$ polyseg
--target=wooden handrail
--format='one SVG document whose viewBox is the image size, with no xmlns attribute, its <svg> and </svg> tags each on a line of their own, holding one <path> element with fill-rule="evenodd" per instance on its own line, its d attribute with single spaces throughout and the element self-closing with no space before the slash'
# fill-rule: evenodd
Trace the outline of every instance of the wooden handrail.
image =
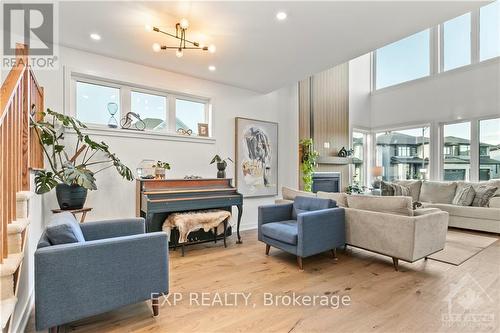
<svg viewBox="0 0 500 333">
<path fill-rule="evenodd" d="M 16 60 L 15 64 L 8 74 L 1 87 L 0 106 L 0 228 L 0 264 L 8 255 L 8 238 L 7 228 L 8 224 L 16 220 L 16 196 L 19 191 L 30 191 L 29 168 L 43 168 L 43 157 L 41 147 L 30 126 L 30 114 L 33 104 L 37 111 L 42 111 L 44 107 L 44 98 L 43 89 L 38 84 L 28 62 L 28 46 L 20 44 L 16 44 Z"/>
</svg>

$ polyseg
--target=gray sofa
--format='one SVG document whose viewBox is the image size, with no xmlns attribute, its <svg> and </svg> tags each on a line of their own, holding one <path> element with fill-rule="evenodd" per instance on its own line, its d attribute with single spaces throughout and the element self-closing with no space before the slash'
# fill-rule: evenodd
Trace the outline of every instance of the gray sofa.
<svg viewBox="0 0 500 333">
<path fill-rule="evenodd" d="M 168 243 L 166 234 L 162 232 L 145 233 L 144 219 L 137 218 L 84 223 L 79 225 L 70 213 L 56 214 L 50 224 L 59 224 L 70 225 L 77 234 L 80 228 L 85 241 L 54 245 L 46 230 L 42 235 L 35 253 L 35 317 L 37 330 L 48 329 L 52 332 L 57 332 L 57 326 L 104 312 L 126 305 L 152 299 L 153 314 L 157 315 L 159 310 L 159 295 L 168 293 Z"/>
<path fill-rule="evenodd" d="M 268 255 L 271 246 L 275 247 L 296 255 L 299 268 L 303 270 L 302 259 L 325 251 L 333 251 L 334 257 L 336 248 L 345 245 L 344 209 L 337 207 L 335 201 L 329 199 L 311 198 L 298 196 L 293 203 L 260 206 L 258 212 L 258 239 L 266 244 L 266 254 Z"/>
</svg>

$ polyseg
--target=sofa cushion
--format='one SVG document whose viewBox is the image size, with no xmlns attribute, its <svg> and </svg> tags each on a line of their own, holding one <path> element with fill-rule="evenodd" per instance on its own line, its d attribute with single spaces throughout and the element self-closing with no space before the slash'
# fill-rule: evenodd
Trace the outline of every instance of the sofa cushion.
<svg viewBox="0 0 500 333">
<path fill-rule="evenodd" d="M 475 196 L 472 203 L 472 206 L 481 207 L 487 207 L 489 201 L 494 195 L 498 187 L 494 187 L 489 185 L 481 185 L 476 189 L 475 194 Z"/>
<path fill-rule="evenodd" d="M 288 221 L 275 222 L 263 224 L 261 227 L 261 231 L 264 236 L 286 243 L 293 245 L 296 245 L 298 241 L 298 228 L 296 220 L 286 220 Z"/>
<path fill-rule="evenodd" d="M 438 203 L 451 204 L 455 195 L 457 186 L 457 182 L 446 182 L 426 181 L 422 182 L 422 183 L 419 201 L 423 202 L 434 203 Z"/>
<path fill-rule="evenodd" d="M 491 198 L 488 204 L 489 207 L 492 208 L 500 208 L 500 197 L 494 197 L 492 198 Z"/>
<path fill-rule="evenodd" d="M 472 203 L 474 199 L 476 193 L 474 189 L 471 185 L 462 186 L 458 185 L 457 188 L 455 196 L 452 202 L 452 204 L 462 206 L 470 206 Z"/>
<path fill-rule="evenodd" d="M 421 189 L 422 181 L 418 180 L 397 180 L 399 181 L 394 181 L 395 184 L 403 185 L 410 188 L 410 196 L 412 197 L 413 201 L 419 201 L 420 193 Z"/>
<path fill-rule="evenodd" d="M 282 189 L 282 195 L 283 199 L 288 200 L 294 200 L 296 196 L 311 197 L 316 197 L 316 194 L 311 192 L 302 191 L 283 186 Z"/>
<path fill-rule="evenodd" d="M 487 185 L 497 187 L 496 193 L 495 191 L 494 196 L 496 197 L 500 197 L 500 179 L 492 179 L 488 181 L 474 182 L 469 182 L 461 181 L 457 182 L 457 189 L 464 186 L 468 186 L 469 185 L 473 187 L 476 192 L 478 188 L 478 187 L 482 185 Z"/>
<path fill-rule="evenodd" d="M 309 211 L 313 211 L 337 207 L 336 202 L 330 199 L 314 198 L 309 197 L 297 196 L 294 201 L 292 215 L 292 219 L 297 219 L 297 215 L 301 213 Z"/>
<path fill-rule="evenodd" d="M 372 211 L 400 215 L 409 216 L 413 216 L 412 201 L 412 197 L 395 196 L 391 197 L 383 196 L 355 195 L 351 195 L 347 197 L 348 206 L 349 208 Z"/>
<path fill-rule="evenodd" d="M 317 197 L 320 198 L 326 199 L 330 199 L 335 201 L 339 207 L 347 207 L 347 195 L 346 193 L 338 192 L 328 192 L 318 191 L 317 193 Z"/>
<path fill-rule="evenodd" d="M 493 220 L 500 221 L 500 208 L 488 208 L 484 207 L 464 206 L 460 206 L 449 204 L 439 204 L 423 203 L 424 207 L 429 208 L 437 208 L 450 214 L 450 216 L 456 216 L 469 218 Z"/>
<path fill-rule="evenodd" d="M 85 242 L 85 240 L 79 224 L 71 213 L 67 212 L 62 212 L 64 213 L 54 214 L 51 220 L 47 226 L 45 232 L 46 235 L 52 246 L 53 245 L 81 242 Z"/>
</svg>

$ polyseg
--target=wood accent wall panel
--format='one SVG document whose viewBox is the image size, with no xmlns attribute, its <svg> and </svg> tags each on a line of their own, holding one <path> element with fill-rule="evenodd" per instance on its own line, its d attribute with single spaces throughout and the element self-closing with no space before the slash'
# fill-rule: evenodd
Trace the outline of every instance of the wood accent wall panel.
<svg viewBox="0 0 500 333">
<path fill-rule="evenodd" d="M 310 82 L 310 78 L 299 81 L 299 140 L 310 137 L 310 129 L 311 125 L 310 121 L 311 115 L 311 106 L 310 91 L 311 87 Z"/>
</svg>

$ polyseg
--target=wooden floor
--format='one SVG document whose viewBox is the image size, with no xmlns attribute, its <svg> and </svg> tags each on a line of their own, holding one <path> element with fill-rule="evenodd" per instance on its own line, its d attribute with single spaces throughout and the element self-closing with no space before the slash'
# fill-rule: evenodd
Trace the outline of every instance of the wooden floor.
<svg viewBox="0 0 500 333">
<path fill-rule="evenodd" d="M 170 287 L 172 293 L 181 292 L 184 300 L 175 306 L 162 305 L 159 317 L 152 318 L 149 302 L 141 303 L 67 325 L 66 332 L 272 332 L 499 332 L 500 304 L 500 242 L 498 241 L 461 265 L 455 266 L 431 260 L 422 260 L 413 264 L 401 262 L 399 272 L 394 271 L 390 258 L 351 248 L 346 251 L 338 251 L 338 261 L 333 260 L 331 254 L 327 253 L 304 259 L 304 271 L 298 271 L 295 257 L 276 249 L 271 248 L 270 256 L 265 256 L 265 245 L 257 241 L 256 231 L 242 233 L 244 244 L 235 244 L 234 237 L 230 240 L 227 249 L 223 249 L 221 244 L 197 245 L 188 249 L 185 257 L 180 257 L 180 250 L 170 253 Z M 351 304 L 337 309 L 321 305 L 311 306 L 264 306 L 264 292 L 276 295 L 290 295 L 294 292 L 301 295 L 350 296 Z M 251 293 L 249 306 L 244 306 L 242 297 L 238 306 L 200 306 L 189 304 L 189 292 L 208 293 L 213 298 L 215 293 Z M 462 283 L 461 290 L 468 290 L 468 297 L 452 301 L 450 310 L 452 314 L 461 318 L 481 318 L 479 322 L 469 324 L 465 321 L 452 322 L 449 328 L 443 318 L 449 313 L 447 297 L 457 283 Z M 27 332 L 34 332 L 33 314 L 28 324 Z M 463 317 L 466 312 L 474 316 Z"/>
</svg>

